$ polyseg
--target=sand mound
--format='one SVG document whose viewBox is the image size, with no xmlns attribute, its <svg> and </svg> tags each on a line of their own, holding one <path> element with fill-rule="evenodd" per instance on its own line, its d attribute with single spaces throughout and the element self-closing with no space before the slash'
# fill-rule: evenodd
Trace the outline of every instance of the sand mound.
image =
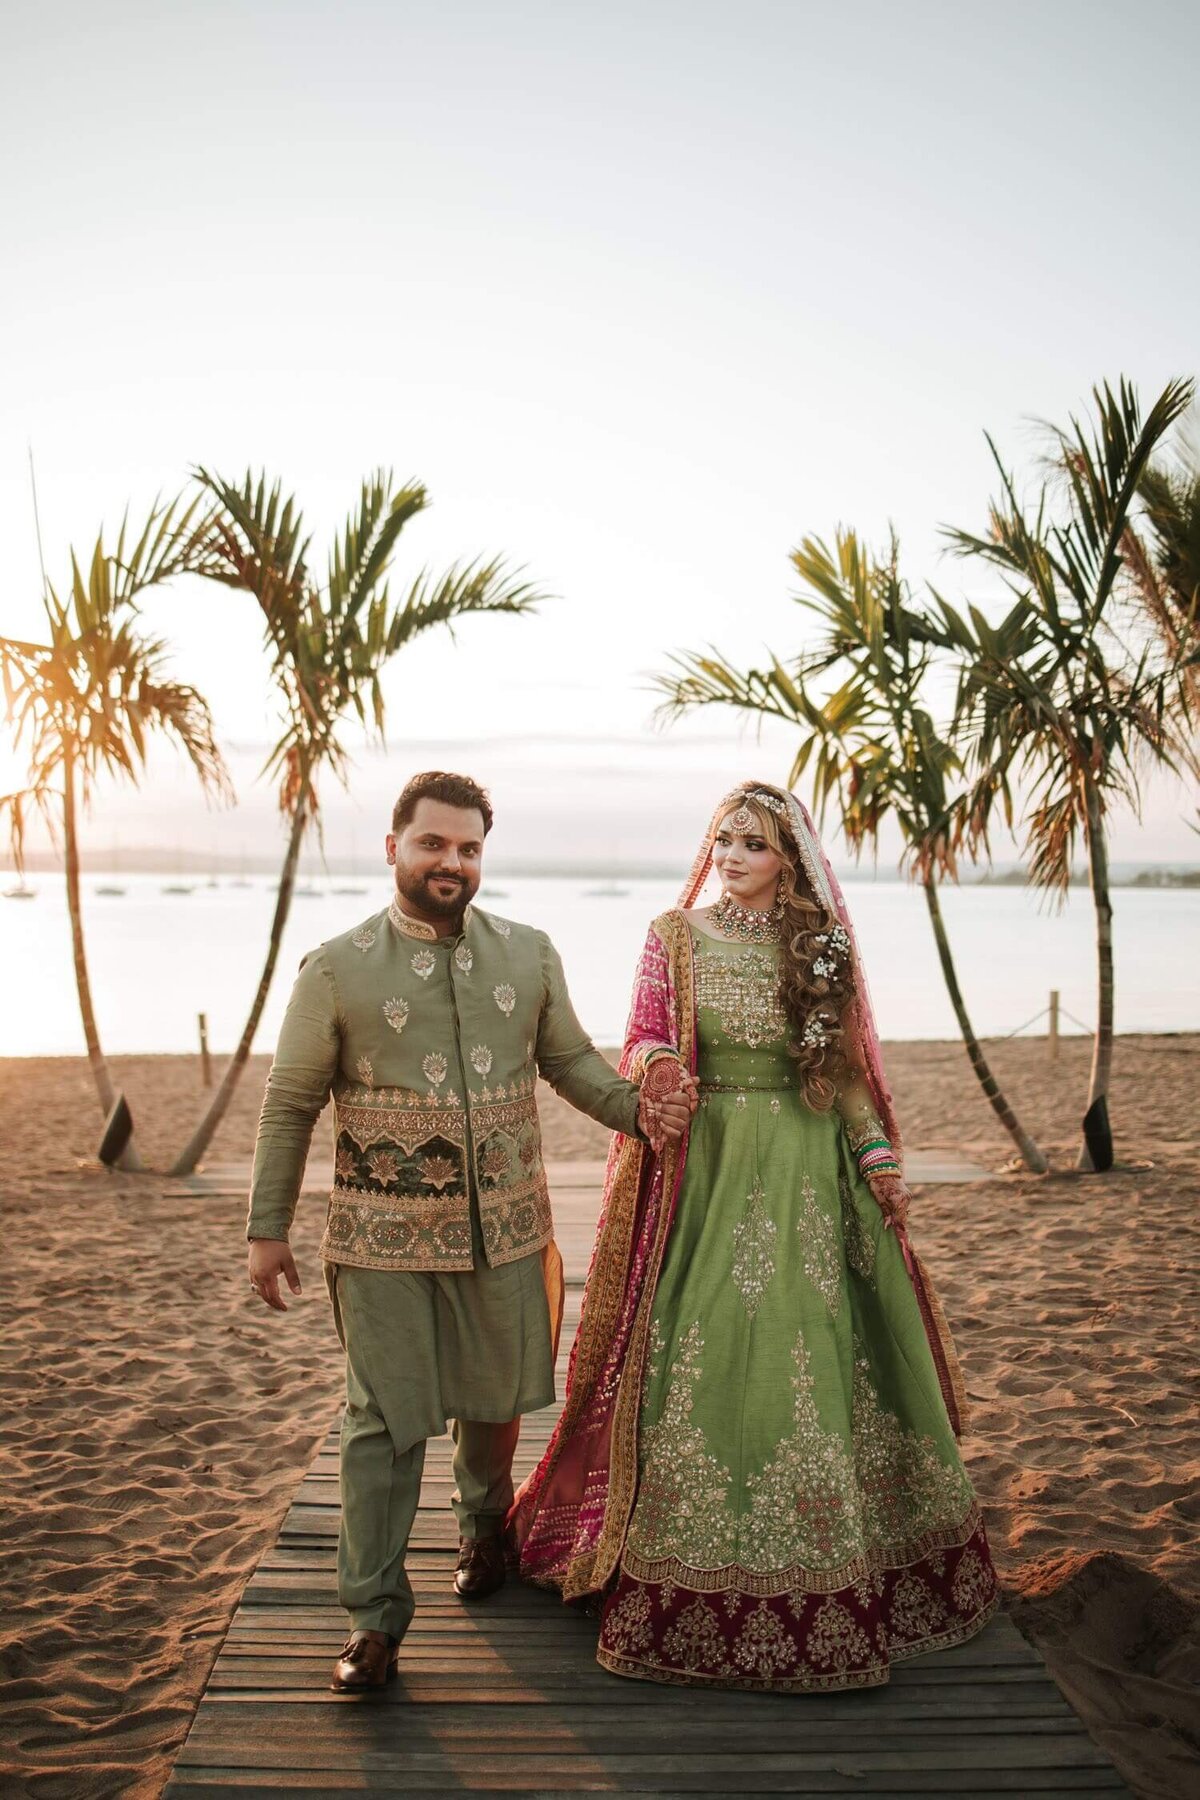
<svg viewBox="0 0 1200 1800">
<path fill-rule="evenodd" d="M 1118 1553 L 1103 1552 L 1046 1558 L 1033 1583 L 1010 1603 L 1014 1619 L 1043 1655 L 1052 1674 L 1095 1738 L 1130 1776 L 1144 1800 L 1174 1800 L 1200 1790 L 1200 1605 Z"/>
</svg>

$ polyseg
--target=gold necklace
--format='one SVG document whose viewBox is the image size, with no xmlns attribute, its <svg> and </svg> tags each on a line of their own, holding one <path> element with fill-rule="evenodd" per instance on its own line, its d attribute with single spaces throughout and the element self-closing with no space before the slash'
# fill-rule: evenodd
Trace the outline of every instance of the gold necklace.
<svg viewBox="0 0 1200 1800">
<path fill-rule="evenodd" d="M 781 938 L 783 907 L 782 897 L 778 899 L 769 910 L 746 908 L 735 901 L 725 890 L 711 909 L 710 918 L 725 935 L 742 942 L 754 944 L 778 943 Z"/>
</svg>

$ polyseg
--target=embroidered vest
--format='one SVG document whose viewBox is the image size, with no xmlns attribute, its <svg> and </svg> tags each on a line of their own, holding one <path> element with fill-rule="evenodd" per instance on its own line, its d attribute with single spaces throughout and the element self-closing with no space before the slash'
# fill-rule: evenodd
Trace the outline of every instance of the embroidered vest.
<svg viewBox="0 0 1200 1800">
<path fill-rule="evenodd" d="M 320 948 L 334 993 L 342 1052 L 331 1092 L 335 1109 L 335 1175 L 321 1255 L 331 1262 L 390 1269 L 461 1270 L 472 1267 L 470 1191 L 477 1193 L 486 1261 L 494 1267 L 541 1249 L 553 1235 L 535 1095 L 537 1037 L 545 996 L 547 941 L 542 933 L 469 907 L 458 939 L 438 939 L 403 914 L 394 900 L 388 909 Z"/>
</svg>

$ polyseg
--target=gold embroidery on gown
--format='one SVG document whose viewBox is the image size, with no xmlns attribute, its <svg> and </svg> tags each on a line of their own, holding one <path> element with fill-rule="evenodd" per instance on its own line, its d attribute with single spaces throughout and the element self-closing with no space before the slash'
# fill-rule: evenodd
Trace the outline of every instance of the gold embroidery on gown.
<svg viewBox="0 0 1200 1800">
<path fill-rule="evenodd" d="M 745 1214 L 733 1231 L 735 1251 L 731 1273 L 740 1294 L 748 1316 L 753 1319 L 770 1283 L 775 1267 L 775 1245 L 778 1228 L 766 1209 L 764 1191 L 760 1182 L 756 1180 L 747 1199 Z"/>
<path fill-rule="evenodd" d="M 832 1317 L 837 1317 L 842 1294 L 841 1257 L 837 1231 L 833 1217 L 824 1211 L 818 1202 L 811 1178 L 805 1173 L 801 1183 L 801 1203 L 798 1210 L 797 1228 L 804 1240 L 803 1254 L 805 1273 L 821 1295 Z"/>
</svg>

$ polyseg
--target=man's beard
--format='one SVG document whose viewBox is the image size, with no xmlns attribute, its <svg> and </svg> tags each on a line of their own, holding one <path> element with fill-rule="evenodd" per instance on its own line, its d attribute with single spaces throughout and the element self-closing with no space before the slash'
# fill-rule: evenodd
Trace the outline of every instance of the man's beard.
<svg viewBox="0 0 1200 1800">
<path fill-rule="evenodd" d="M 439 872 L 415 875 L 397 858 L 395 869 L 397 890 L 401 898 L 407 901 L 419 912 L 431 918 L 453 919 L 462 913 L 477 890 L 478 882 L 466 876 L 453 876 L 445 872 L 441 879 L 458 881 L 459 887 L 455 893 L 447 897 L 435 891 L 433 883 Z"/>
</svg>

